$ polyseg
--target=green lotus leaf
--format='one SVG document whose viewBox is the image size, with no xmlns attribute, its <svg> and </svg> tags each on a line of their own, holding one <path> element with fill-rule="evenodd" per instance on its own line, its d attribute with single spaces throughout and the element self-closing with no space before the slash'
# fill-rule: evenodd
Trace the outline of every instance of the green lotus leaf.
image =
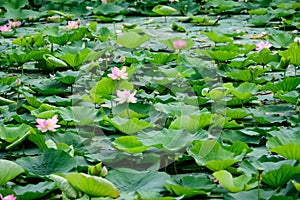
<svg viewBox="0 0 300 200">
<path fill-rule="evenodd" d="M 93 12 L 98 15 L 111 16 L 113 16 L 121 14 L 126 14 L 127 12 L 127 10 L 125 8 L 115 4 L 110 3 L 108 4 L 102 4 L 94 9 Z"/>
<path fill-rule="evenodd" d="M 226 150 L 216 141 L 210 140 L 208 140 L 203 142 L 199 141 L 196 142 L 195 145 L 188 150 L 189 154 L 194 158 L 197 164 L 201 166 L 205 166 L 211 170 L 213 171 L 217 171 L 228 168 L 229 167 L 233 164 L 237 162 L 241 159 L 240 156 L 236 156 L 231 152 Z"/>
<path fill-rule="evenodd" d="M 232 42 L 232 39 L 230 37 L 220 34 L 219 34 L 215 32 L 201 32 L 204 34 L 211 40 L 216 43 L 219 43 Z"/>
<path fill-rule="evenodd" d="M 283 94 L 279 92 L 274 96 L 285 101 L 294 105 L 296 105 L 300 98 L 300 94 L 296 91 L 291 91 L 287 93 L 283 93 Z"/>
<path fill-rule="evenodd" d="M 66 63 L 75 69 L 78 69 L 80 65 L 82 65 L 83 62 L 85 62 L 91 52 L 91 50 L 87 48 L 83 50 L 78 52 L 75 54 L 71 53 L 67 53 L 59 56 L 59 58 L 66 62 Z"/>
<path fill-rule="evenodd" d="M 157 5 L 151 10 L 154 12 L 160 15 L 161 15 L 165 16 L 170 15 L 176 12 L 177 10 L 171 7 L 163 5 Z"/>
<path fill-rule="evenodd" d="M 267 184 L 274 187 L 279 187 L 287 183 L 290 179 L 299 174 L 300 174 L 300 167 L 288 165 L 289 164 L 282 164 L 280 168 L 276 170 L 271 170 L 266 173 L 262 175 L 262 181 Z"/>
<path fill-rule="evenodd" d="M 288 92 L 292 91 L 296 89 L 300 83 L 300 77 L 286 77 L 285 79 L 281 81 L 276 83 L 269 82 L 261 89 L 269 90 L 273 92 L 277 92 L 281 90 L 284 91 Z"/>
<path fill-rule="evenodd" d="M 16 162 L 32 174 L 41 175 L 49 175 L 55 173 L 63 173 L 68 172 L 73 169 L 76 165 L 76 160 L 67 153 L 61 150 L 50 149 L 46 149 L 42 154 L 43 155 L 32 157 L 26 157 L 18 159 L 17 160 Z"/>
<path fill-rule="evenodd" d="M 11 161 L 0 159 L 0 186 L 4 185 L 5 184 L 9 181 L 14 178 L 20 174 L 24 172 L 24 169 L 19 165 Z"/>
<path fill-rule="evenodd" d="M 124 168 L 120 168 L 122 169 L 117 169 L 113 170 L 112 169 L 106 177 L 106 178 L 115 184 L 117 188 L 118 188 L 123 191 L 131 192 L 135 191 L 139 192 L 146 191 L 152 191 L 156 193 L 158 193 L 162 191 L 164 191 L 164 186 L 170 177 L 171 176 L 164 172 L 152 171 L 137 171 L 132 169 Z M 136 184 L 131 184 L 134 183 Z"/>
<path fill-rule="evenodd" d="M 138 140 L 135 136 L 121 136 L 113 141 L 113 145 L 118 149 L 122 150 L 129 153 L 141 153 L 148 149 L 149 147 L 144 145 L 143 143 Z"/>
<path fill-rule="evenodd" d="M 97 110 L 94 108 L 90 108 L 82 106 L 73 106 L 71 107 L 65 107 L 67 108 L 61 107 L 59 108 L 59 112 L 62 118 L 67 121 L 72 121 L 76 123 L 74 124 L 81 125 L 92 125 L 94 121 L 96 121 L 97 117 L 96 119 Z"/>
<path fill-rule="evenodd" d="M 122 118 L 118 116 L 112 117 L 114 118 L 109 118 L 105 116 L 102 118 L 107 121 L 120 131 L 126 134 L 130 135 L 138 132 L 151 126 L 151 123 L 150 123 L 146 121 L 140 120 L 137 118 L 132 118 L 130 119 L 126 118 Z"/>
<path fill-rule="evenodd" d="M 270 42 L 274 47 L 279 48 L 285 48 L 289 46 L 293 41 L 295 37 L 294 35 L 291 35 L 287 33 L 278 33 L 280 34 L 275 34 L 270 36 L 269 39 Z"/>
<path fill-rule="evenodd" d="M 233 109 L 227 107 L 225 110 L 226 116 L 231 118 L 232 119 L 241 119 L 246 117 L 250 115 L 249 112 L 248 113 L 245 109 L 241 108 L 237 108 Z"/>
<path fill-rule="evenodd" d="M 59 175 L 52 174 L 49 176 L 61 190 L 64 194 L 65 195 L 69 198 L 71 198 L 75 199 L 80 196 L 79 195 L 80 192 L 73 187 L 68 181 L 67 179 Z"/>
<path fill-rule="evenodd" d="M 159 131 L 153 131 L 145 133 L 142 133 L 138 134 L 137 138 L 145 145 L 149 146 L 153 146 L 157 148 L 166 152 L 177 152 L 186 147 L 192 142 L 195 137 L 194 135 L 183 130 L 176 130 L 166 129 L 164 128 L 163 130 Z"/>
<path fill-rule="evenodd" d="M 274 137 L 269 140 L 268 139 L 267 146 L 275 146 L 277 147 L 270 148 L 271 152 L 277 153 L 286 158 L 292 160 L 300 160 L 300 145 L 296 143 L 292 142 L 283 145 L 279 145 L 277 144 L 281 142 L 280 141 L 278 137 Z"/>
<path fill-rule="evenodd" d="M 1 125 L 0 128 L 0 139 L 7 141 L 7 142 L 12 143 L 14 142 L 20 138 L 28 132 L 31 128 L 31 126 L 24 124 L 22 124 L 18 126 L 7 126 Z"/>
<path fill-rule="evenodd" d="M 65 177 L 71 184 L 83 192 L 87 194 L 92 197 L 108 197 L 115 198 L 119 197 L 119 193 L 118 189 L 114 186 L 114 184 L 107 180 L 101 177 L 88 175 L 83 173 L 70 173 L 65 176 Z"/>
<path fill-rule="evenodd" d="M 300 45 L 297 43 L 292 43 L 288 49 L 281 53 L 281 57 L 282 56 L 290 60 L 291 63 L 297 66 L 300 66 L 300 56 L 298 52 L 300 51 Z"/>
<path fill-rule="evenodd" d="M 231 93 L 238 98 L 242 100 L 244 100 L 248 99 L 258 90 L 258 86 L 256 84 L 252 83 L 245 82 L 241 84 L 236 88 L 229 91 L 231 92 Z"/>
<path fill-rule="evenodd" d="M 48 79 L 35 84 L 33 88 L 33 89 L 37 91 L 43 95 L 55 95 L 65 93 L 66 91 L 67 86 L 56 80 L 51 79 L 53 80 Z"/>
<path fill-rule="evenodd" d="M 145 34 L 146 33 L 141 33 L 141 34 L 131 31 L 125 33 L 117 39 L 117 43 L 127 48 L 136 48 L 140 46 L 142 44 L 150 39 L 149 35 Z"/>
<path fill-rule="evenodd" d="M 253 185 L 249 186 L 248 183 L 252 178 L 247 176 L 244 174 L 234 178 L 233 177 L 231 173 L 225 170 L 219 170 L 221 171 L 214 172 L 213 175 L 221 184 L 231 192 L 236 193 L 245 190 L 249 190 L 255 187 L 257 186 L 255 185 Z"/>
<path fill-rule="evenodd" d="M 213 115 L 210 113 L 202 113 L 199 115 L 183 115 L 175 119 L 171 124 L 169 128 L 172 129 L 180 130 L 181 129 L 186 130 L 192 133 L 194 133 L 208 126 L 212 123 Z"/>
<path fill-rule="evenodd" d="M 18 199 L 23 200 L 42 199 L 45 199 L 42 197 L 44 197 L 51 192 L 56 189 L 55 183 L 48 181 L 44 182 L 41 182 L 35 185 L 36 184 L 28 184 L 25 186 L 21 186 L 19 185 L 14 187 L 14 191 L 16 194 L 18 198 Z"/>
<path fill-rule="evenodd" d="M 263 75 L 266 70 L 259 68 L 248 68 L 248 69 L 236 71 L 228 72 L 225 74 L 229 77 L 236 80 L 241 80 L 247 82 L 256 82 L 258 81 L 257 78 L 262 75 Z"/>
</svg>

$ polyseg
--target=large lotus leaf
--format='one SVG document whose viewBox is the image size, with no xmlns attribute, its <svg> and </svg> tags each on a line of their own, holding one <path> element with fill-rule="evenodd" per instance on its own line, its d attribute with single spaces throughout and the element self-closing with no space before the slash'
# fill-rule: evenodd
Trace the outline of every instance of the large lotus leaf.
<svg viewBox="0 0 300 200">
<path fill-rule="evenodd" d="M 145 151 L 145 150 L 149 148 L 148 146 L 143 145 L 143 143 L 138 140 L 135 136 L 121 136 L 113 141 L 113 145 L 118 149 L 125 151 L 129 153 L 141 153 Z"/>
<path fill-rule="evenodd" d="M 166 187 L 168 191 L 177 195 L 178 196 L 184 196 L 185 198 L 189 198 L 198 195 L 207 195 L 207 191 L 208 192 L 216 188 L 216 185 L 212 183 L 209 179 L 201 177 L 189 176 L 184 176 L 179 180 L 170 182 L 170 183 L 165 184 L 165 188 Z"/>
<path fill-rule="evenodd" d="M 157 5 L 151 10 L 154 12 L 160 15 L 161 15 L 165 16 L 170 15 L 177 11 L 177 10 L 171 7 L 163 5 Z"/>
<path fill-rule="evenodd" d="M 149 35 L 145 34 L 141 34 L 131 31 L 132 32 L 127 32 L 121 36 L 117 38 L 117 43 L 127 48 L 136 48 L 140 46 L 142 44 L 150 39 Z"/>
<path fill-rule="evenodd" d="M 232 143 L 236 141 L 246 142 L 248 144 L 258 144 L 260 143 L 260 139 L 258 136 L 259 134 L 255 132 L 244 130 L 243 131 L 237 130 L 223 130 L 221 136 L 222 139 L 228 141 L 232 142 Z"/>
<path fill-rule="evenodd" d="M 279 122 L 277 123 L 282 123 L 284 120 L 285 122 L 285 118 L 281 116 L 276 115 L 271 113 L 257 112 L 258 113 L 253 113 L 252 115 L 253 119 L 254 119 L 260 124 L 269 124 Z"/>
<path fill-rule="evenodd" d="M 77 69 L 88 57 L 91 52 L 91 50 L 87 48 L 82 51 L 75 54 L 67 53 L 60 56 L 60 58 L 66 62 L 71 66 L 72 66 L 72 67 Z"/>
<path fill-rule="evenodd" d="M 90 108 L 83 106 L 74 106 L 70 107 L 65 107 L 67 108 L 61 107 L 59 108 L 59 112 L 62 118 L 67 121 L 73 121 L 78 125 L 89 125 L 93 124 L 93 122 L 97 120 L 96 113 L 97 115 L 97 110 L 94 108 Z"/>
<path fill-rule="evenodd" d="M 119 190 L 124 191 L 130 192 L 139 191 L 151 191 L 160 192 L 164 190 L 164 186 L 170 177 L 167 173 L 163 172 L 151 171 L 138 171 L 131 169 L 124 168 L 120 169 L 111 170 L 109 173 L 106 177 L 109 180 L 114 183 Z"/>
<path fill-rule="evenodd" d="M 107 4 L 102 4 L 94 9 L 93 12 L 98 15 L 113 16 L 121 14 L 124 14 L 128 11 L 125 8 L 115 4 L 110 4 L 111 3 Z"/>
<path fill-rule="evenodd" d="M 49 176 L 56 184 L 68 198 L 71 198 L 76 199 L 79 195 L 79 193 L 64 177 L 58 175 L 52 174 Z"/>
<path fill-rule="evenodd" d="M 236 88 L 231 90 L 231 93 L 238 98 L 242 100 L 245 100 L 251 97 L 258 89 L 257 85 L 253 83 L 251 83 L 245 82 L 241 84 Z"/>
<path fill-rule="evenodd" d="M 173 194 L 176 194 L 178 196 L 182 196 L 186 198 L 189 198 L 200 195 L 207 195 L 207 192 L 203 190 L 199 189 L 187 188 L 180 185 L 168 184 L 165 185 L 165 186 L 167 190 Z"/>
<path fill-rule="evenodd" d="M 300 83 L 300 77 L 286 77 L 284 80 L 277 83 L 268 82 L 262 89 L 269 90 L 273 92 L 277 92 L 280 91 L 280 90 L 289 92 L 295 90 Z"/>
<path fill-rule="evenodd" d="M 225 198 L 224 199 L 236 200 L 253 199 L 258 199 L 258 190 L 256 189 L 248 191 L 243 191 L 236 193 L 229 193 L 225 194 Z M 265 190 L 261 188 L 260 188 L 259 192 L 260 196 L 260 199 L 269 199 L 273 196 L 272 195 L 276 194 L 276 190 L 271 190 L 267 189 Z"/>
<path fill-rule="evenodd" d="M 172 102 L 170 103 L 165 104 L 161 103 L 158 103 L 154 104 L 154 108 L 158 111 L 162 112 L 171 116 L 180 116 L 184 114 L 185 115 L 192 115 L 199 114 L 200 112 L 199 107 L 191 105 L 187 105 L 181 102 Z"/>
<path fill-rule="evenodd" d="M 291 63 L 297 66 L 300 66 L 300 53 L 299 55 L 300 49 L 300 45 L 297 43 L 292 43 L 288 49 L 281 53 L 281 56 L 286 57 L 284 58 L 289 59 Z"/>
<path fill-rule="evenodd" d="M 0 139 L 5 140 L 7 142 L 11 143 L 15 141 L 24 135 L 31 129 L 31 126 L 24 124 L 20 124 L 22 125 L 12 127 L 8 126 L 1 125 L 0 128 Z"/>
<path fill-rule="evenodd" d="M 112 117 L 114 118 L 109 118 L 105 116 L 102 118 L 107 121 L 120 131 L 126 134 L 133 134 L 138 132 L 142 130 L 151 126 L 151 123 L 150 123 L 146 121 L 140 120 L 137 118 L 132 118 L 130 119 L 126 118 L 122 118 L 118 116 Z"/>
<path fill-rule="evenodd" d="M 6 10 L 10 11 L 13 10 L 17 10 L 26 6 L 26 5 L 30 5 L 29 4 L 28 0 L 3 0 L 3 6 Z"/>
<path fill-rule="evenodd" d="M 291 91 L 289 92 L 284 94 L 280 93 L 276 93 L 275 97 L 279 98 L 285 101 L 294 105 L 296 105 L 298 102 L 300 98 L 300 94 L 296 91 Z"/>
<path fill-rule="evenodd" d="M 145 145 L 152 146 L 156 147 L 164 151 L 169 152 L 177 152 L 186 147 L 194 140 L 195 136 L 195 135 L 189 133 L 183 130 L 176 130 L 166 129 L 164 128 L 163 130 L 159 131 L 153 131 L 145 133 L 141 133 L 137 136 L 140 141 Z"/>
<path fill-rule="evenodd" d="M 194 43 L 192 39 L 191 38 L 183 39 L 180 37 L 173 37 L 175 38 L 171 38 L 166 40 L 159 40 L 164 44 L 170 49 L 174 51 L 177 49 L 174 46 L 173 42 L 176 40 L 184 40 L 186 41 L 186 45 L 183 49 L 182 47 L 183 50 L 187 50 L 191 49 L 194 45 Z"/>
<path fill-rule="evenodd" d="M 175 130 L 183 129 L 188 131 L 192 133 L 194 133 L 200 130 L 205 127 L 209 126 L 212 122 L 213 116 L 211 113 L 202 113 L 199 115 L 183 115 L 174 120 L 171 124 L 169 128 L 172 129 L 177 129 Z"/>
<path fill-rule="evenodd" d="M 271 51 L 269 49 L 265 48 L 259 52 L 255 52 L 251 54 L 248 55 L 248 59 L 253 61 L 256 62 L 261 65 L 265 65 L 271 62 L 279 62 L 280 60 L 280 56 L 277 54 L 271 54 Z"/>
<path fill-rule="evenodd" d="M 280 33 L 272 35 L 269 38 L 270 43 L 275 47 L 278 48 L 284 48 L 288 47 L 290 43 L 292 43 L 295 37 L 294 35 L 291 35 L 287 33 Z"/>
<path fill-rule="evenodd" d="M 73 169 L 76 165 L 76 160 L 67 153 L 61 150 L 51 149 L 46 149 L 40 156 L 30 157 L 21 158 L 16 161 L 21 166 L 28 171 L 33 174 L 42 175 L 49 175 L 55 173 L 63 173 L 68 172 Z"/>
<path fill-rule="evenodd" d="M 201 32 L 204 34 L 211 40 L 216 43 L 232 42 L 232 39 L 230 37 L 220 34 L 219 34 L 215 32 Z"/>
<path fill-rule="evenodd" d="M 78 133 L 74 132 L 66 132 L 62 134 L 57 133 L 55 134 L 47 133 L 45 136 L 45 140 L 52 140 L 57 144 L 66 144 L 70 146 L 74 147 L 75 151 L 77 151 L 81 153 L 86 153 L 87 151 L 87 146 L 89 142 L 89 139 L 87 138 L 81 137 Z"/>
<path fill-rule="evenodd" d="M 228 51 L 220 50 L 216 50 L 214 51 L 209 51 L 207 52 L 209 57 L 215 60 L 220 61 L 227 61 L 232 59 L 236 57 L 239 54 L 236 52 Z"/>
<path fill-rule="evenodd" d="M 167 63 L 175 59 L 176 57 L 177 56 L 173 54 L 159 53 L 154 53 L 156 54 L 151 54 L 148 56 L 152 59 L 149 59 L 149 62 L 153 64 L 160 64 L 162 65 Z"/>
<path fill-rule="evenodd" d="M 238 192 L 251 189 L 257 185 L 255 185 L 249 186 L 248 183 L 251 179 L 251 177 L 249 177 L 244 174 L 238 177 L 233 178 L 232 174 L 229 172 L 225 170 L 219 170 L 221 171 L 214 172 L 213 175 L 221 184 L 231 192 L 235 193 Z"/>
<path fill-rule="evenodd" d="M 292 160 L 300 160 L 300 145 L 293 142 L 280 146 L 278 146 L 274 148 L 270 148 L 271 152 L 277 153 L 286 158 Z M 269 140 L 269 146 L 270 144 L 271 140 L 270 142 Z"/>
<path fill-rule="evenodd" d="M 265 70 L 261 68 L 257 68 L 251 69 L 253 68 L 250 68 L 242 70 L 238 71 L 228 72 L 226 74 L 227 76 L 236 80 L 241 80 L 247 82 L 257 82 L 257 78 L 262 75 L 265 71 Z"/>
<path fill-rule="evenodd" d="M 41 182 L 35 185 L 33 184 L 29 184 L 23 187 L 24 186 L 16 186 L 13 188 L 15 193 L 16 193 L 17 197 L 18 200 L 25 200 L 40 199 L 44 199 L 43 197 L 52 191 L 56 189 L 55 183 L 51 182 Z"/>
<path fill-rule="evenodd" d="M 19 165 L 11 161 L 0 159 L 0 186 L 4 185 L 5 184 L 9 181 L 14 178 L 20 174 L 24 172 L 24 169 Z"/>
<path fill-rule="evenodd" d="M 233 155 L 235 154 L 231 152 L 224 149 L 217 141 L 209 140 L 203 142 L 199 141 L 192 147 L 188 150 L 189 154 L 193 157 L 198 165 L 203 166 L 203 165 L 213 171 L 217 171 L 228 168 L 229 167 L 240 160 L 239 156 L 237 157 Z"/>
<path fill-rule="evenodd" d="M 232 109 L 230 108 L 226 108 L 225 110 L 226 116 L 232 119 L 241 119 L 248 116 L 249 114 L 245 109 L 239 108 Z"/>
<path fill-rule="evenodd" d="M 58 80 L 63 83 L 68 84 L 72 84 L 79 78 L 80 72 L 76 71 L 68 70 L 69 71 L 60 72 L 56 72 L 55 77 Z"/>
<path fill-rule="evenodd" d="M 262 175 L 262 181 L 267 184 L 274 187 L 279 187 L 287 183 L 290 179 L 299 174 L 300 174 L 300 167 L 292 166 L 287 164 L 283 164 L 279 169 L 275 170 L 271 170 L 266 173 Z"/>
<path fill-rule="evenodd" d="M 71 184 L 83 192 L 87 194 L 92 197 L 108 197 L 115 198 L 119 197 L 119 192 L 114 185 L 114 184 L 107 180 L 101 177 L 93 176 L 82 173 L 70 173 L 65 176 L 65 177 Z"/>
<path fill-rule="evenodd" d="M 42 60 L 43 58 L 44 51 L 39 51 L 33 50 L 28 53 L 19 53 L 21 52 L 10 54 L 8 55 L 8 59 L 10 63 L 14 63 L 23 64 L 29 61 L 33 60 L 37 61 L 38 60 Z"/>
<path fill-rule="evenodd" d="M 35 90 L 39 92 L 40 94 L 45 95 L 54 95 L 61 94 L 66 92 L 67 86 L 56 80 L 51 80 L 49 79 L 35 84 L 33 88 Z"/>
</svg>

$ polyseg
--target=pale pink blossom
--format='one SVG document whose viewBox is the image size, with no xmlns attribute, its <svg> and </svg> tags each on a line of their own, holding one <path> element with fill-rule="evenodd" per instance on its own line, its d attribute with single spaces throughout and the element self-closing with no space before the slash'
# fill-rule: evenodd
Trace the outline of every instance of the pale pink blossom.
<svg viewBox="0 0 300 200">
<path fill-rule="evenodd" d="M 177 2 L 179 2 L 179 0 L 169 0 L 170 3 Z"/>
<path fill-rule="evenodd" d="M 16 200 L 16 197 L 14 195 L 10 195 L 3 197 L 0 193 L 0 200 Z"/>
<path fill-rule="evenodd" d="M 104 4 L 108 3 L 107 0 L 101 0 L 102 4 Z"/>
<path fill-rule="evenodd" d="M 118 104 L 121 104 L 126 102 L 127 103 L 135 103 L 137 102 L 137 98 L 135 98 L 136 91 L 135 91 L 132 93 L 130 93 L 130 90 L 126 90 L 120 91 L 122 90 L 118 90 L 116 91 L 118 99 L 117 97 L 115 100 L 115 102 L 116 100 Z"/>
<path fill-rule="evenodd" d="M 69 30 L 78 28 L 79 24 L 78 21 L 68 21 L 66 26 L 66 30 Z"/>
<path fill-rule="evenodd" d="M 260 42 L 256 44 L 256 50 L 259 51 L 260 51 L 265 48 L 267 49 L 271 49 L 269 48 L 273 46 L 267 41 L 264 43 L 264 41 L 260 41 Z"/>
<path fill-rule="evenodd" d="M 173 43 L 174 48 L 180 50 L 178 49 L 182 49 L 186 47 L 186 41 L 184 40 L 174 40 Z"/>
<path fill-rule="evenodd" d="M 109 77 L 114 80 L 127 79 L 128 79 L 128 73 L 126 71 L 126 66 L 122 66 L 124 67 L 120 70 L 116 67 L 113 67 L 112 69 L 112 73 L 107 75 L 109 76 L 107 77 Z"/>
<path fill-rule="evenodd" d="M 10 25 L 2 25 L 4 26 L 0 26 L 0 30 L 2 33 L 7 32 L 11 32 L 12 30 Z"/>
<path fill-rule="evenodd" d="M 10 21 L 9 19 L 8 24 L 8 25 L 15 28 L 16 27 L 22 26 L 21 25 L 21 21 Z"/>
<path fill-rule="evenodd" d="M 52 117 L 53 118 L 43 119 L 38 118 L 37 117 L 36 122 L 39 124 L 35 126 L 42 132 L 45 132 L 49 130 L 50 131 L 55 131 L 57 130 L 55 129 L 60 127 L 60 125 L 57 125 L 58 120 L 58 116 L 57 114 Z"/>
</svg>

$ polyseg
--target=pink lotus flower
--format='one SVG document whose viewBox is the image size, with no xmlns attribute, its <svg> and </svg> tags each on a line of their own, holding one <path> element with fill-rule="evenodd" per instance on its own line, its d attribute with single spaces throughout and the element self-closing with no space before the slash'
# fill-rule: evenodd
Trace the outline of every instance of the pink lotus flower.
<svg viewBox="0 0 300 200">
<path fill-rule="evenodd" d="M 78 28 L 79 24 L 78 21 L 68 21 L 66 26 L 66 30 L 69 30 L 73 29 Z"/>
<path fill-rule="evenodd" d="M 37 117 L 36 122 L 39 124 L 35 126 L 40 130 L 40 131 L 44 133 L 45 132 L 49 130 L 50 131 L 57 131 L 54 129 L 60 127 L 60 125 L 57 125 L 58 119 L 57 120 L 58 116 L 57 114 L 55 115 L 51 118 L 47 119 L 42 119 L 38 118 Z"/>
<path fill-rule="evenodd" d="M 179 0 L 169 0 L 170 3 L 177 2 L 179 2 Z"/>
<path fill-rule="evenodd" d="M 2 25 L 4 26 L 0 26 L 0 30 L 2 33 L 7 32 L 11 32 L 12 30 L 10 25 Z"/>
<path fill-rule="evenodd" d="M 173 45 L 177 52 L 181 49 L 185 48 L 187 44 L 185 40 L 174 40 L 173 43 Z"/>
<path fill-rule="evenodd" d="M 16 27 L 17 27 L 21 26 L 21 22 L 19 21 L 9 21 L 11 20 L 7 21 L 10 23 L 8 25 L 15 28 Z"/>
<path fill-rule="evenodd" d="M 118 104 L 126 103 L 124 102 L 131 103 L 135 103 L 137 102 L 137 98 L 134 97 L 136 93 L 136 91 L 135 91 L 132 93 L 131 94 L 129 90 L 124 90 L 122 91 L 120 90 L 115 91 L 117 92 L 117 97 L 119 97 L 114 100 L 118 102 Z"/>
<path fill-rule="evenodd" d="M 106 4 L 107 2 L 107 0 L 101 0 L 102 4 Z"/>
<path fill-rule="evenodd" d="M 126 73 L 126 66 L 122 66 L 124 67 L 120 70 L 116 67 L 113 67 L 112 70 L 112 74 L 108 74 L 108 78 L 109 77 L 114 80 L 127 79 L 128 79 L 128 73 Z"/>
<path fill-rule="evenodd" d="M 0 193 L 0 200 L 16 200 L 16 197 L 14 195 L 10 195 L 3 197 Z"/>
<path fill-rule="evenodd" d="M 266 42 L 265 44 L 264 41 L 260 41 L 260 42 L 256 44 L 256 50 L 259 51 L 260 51 L 265 48 L 268 49 L 273 46 L 267 41 Z"/>
</svg>

